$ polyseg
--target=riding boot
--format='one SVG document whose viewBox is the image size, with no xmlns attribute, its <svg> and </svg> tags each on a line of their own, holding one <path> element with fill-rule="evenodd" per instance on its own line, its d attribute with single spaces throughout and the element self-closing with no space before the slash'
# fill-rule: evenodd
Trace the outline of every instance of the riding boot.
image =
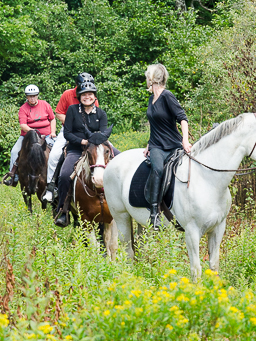
<svg viewBox="0 0 256 341">
<path fill-rule="evenodd" d="M 158 203 L 160 189 L 161 183 L 161 178 L 155 170 L 151 175 L 151 179 L 150 198 L 150 221 L 153 226 L 154 230 L 158 231 L 161 226 L 162 226 L 161 222 L 159 218 L 160 211 L 159 210 L 159 201 Z"/>
<path fill-rule="evenodd" d="M 54 220 L 55 225 L 59 226 L 60 227 L 64 227 L 68 226 L 69 222 L 69 212 L 67 211 L 68 212 L 63 212 L 63 209 L 60 209 L 56 217 L 55 218 L 55 222 Z"/>
<path fill-rule="evenodd" d="M 17 163 L 18 157 L 17 159 L 14 163 L 11 171 L 6 174 L 5 175 L 3 178 L 3 183 L 8 186 L 11 186 L 16 187 L 18 183 L 18 175 L 17 175 L 18 161 Z"/>
</svg>

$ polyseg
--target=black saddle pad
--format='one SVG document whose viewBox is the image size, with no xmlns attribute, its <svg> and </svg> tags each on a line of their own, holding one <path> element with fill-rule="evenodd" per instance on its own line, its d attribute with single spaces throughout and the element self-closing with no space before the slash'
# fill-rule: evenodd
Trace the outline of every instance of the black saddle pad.
<svg viewBox="0 0 256 341">
<path fill-rule="evenodd" d="M 147 165 L 146 161 L 143 161 L 138 168 L 135 173 L 132 179 L 130 188 L 129 197 L 129 202 L 131 206 L 136 207 L 143 207 L 150 208 L 150 205 L 145 198 L 144 194 L 144 190 L 146 182 L 150 172 L 151 167 Z M 174 183 L 175 185 L 174 177 L 172 177 L 172 180 L 169 188 L 167 192 L 164 197 L 164 201 L 168 207 L 169 208 L 172 206 L 174 189 Z"/>
</svg>

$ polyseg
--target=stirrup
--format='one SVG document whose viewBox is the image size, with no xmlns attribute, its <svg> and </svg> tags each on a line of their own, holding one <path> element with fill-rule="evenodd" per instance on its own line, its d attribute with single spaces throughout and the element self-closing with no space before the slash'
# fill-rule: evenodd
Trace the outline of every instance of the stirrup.
<svg viewBox="0 0 256 341">
<path fill-rule="evenodd" d="M 159 213 L 158 213 L 154 216 L 149 217 L 151 218 L 151 223 L 154 231 L 159 231 L 159 230 L 162 226 L 161 222 L 159 218 Z"/>
<path fill-rule="evenodd" d="M 18 181 L 15 181 L 15 174 L 11 173 L 13 172 L 9 172 L 7 173 L 6 173 L 2 179 L 2 183 L 8 186 L 11 186 L 16 187 L 18 183 Z M 10 179 L 7 178 L 10 177 Z"/>
</svg>

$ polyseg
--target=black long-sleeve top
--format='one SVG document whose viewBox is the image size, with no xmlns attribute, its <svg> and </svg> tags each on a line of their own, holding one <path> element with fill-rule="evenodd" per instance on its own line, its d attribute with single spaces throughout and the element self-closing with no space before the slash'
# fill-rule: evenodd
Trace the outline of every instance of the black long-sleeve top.
<svg viewBox="0 0 256 341">
<path fill-rule="evenodd" d="M 180 105 L 175 96 L 168 90 L 163 90 L 159 97 L 153 105 L 152 103 L 153 99 L 153 95 L 149 98 L 149 102 L 147 111 L 147 115 L 150 125 L 150 129 L 149 150 L 153 148 L 158 148 L 164 150 L 168 150 L 174 148 L 178 148 L 182 146 L 182 137 L 177 128 L 176 122 L 180 123 L 183 120 L 188 121 L 187 117 L 183 109 Z"/>
<path fill-rule="evenodd" d="M 80 104 L 70 105 L 68 108 L 64 125 L 64 135 L 65 139 L 69 142 L 67 149 L 67 151 L 71 151 L 77 150 L 82 151 L 82 147 L 81 143 L 82 139 L 88 139 L 88 135 L 85 131 L 84 124 L 86 124 L 88 129 L 92 132 L 100 131 L 103 132 L 107 129 L 107 117 L 106 113 L 101 109 L 95 106 L 90 114 L 84 113 L 79 112 L 79 108 Z"/>
</svg>

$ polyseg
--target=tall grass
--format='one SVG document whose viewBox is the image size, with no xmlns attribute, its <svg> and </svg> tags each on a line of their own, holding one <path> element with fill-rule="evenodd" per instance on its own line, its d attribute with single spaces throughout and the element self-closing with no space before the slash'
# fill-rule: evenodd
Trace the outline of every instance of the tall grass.
<svg viewBox="0 0 256 341">
<path fill-rule="evenodd" d="M 135 233 L 137 244 L 136 260 L 132 262 L 127 259 L 124 248 L 119 246 L 117 260 L 113 262 L 103 256 L 103 252 L 92 245 L 85 247 L 83 243 L 84 236 L 82 227 L 74 229 L 71 225 L 63 229 L 54 225 L 50 208 L 42 212 L 38 199 L 33 198 L 34 214 L 30 215 L 25 207 L 19 187 L 15 188 L 0 186 L 0 259 L 1 263 L 0 278 L 2 313 L 0 317 L 0 340 L 146 340 L 221 340 L 225 337 L 229 340 L 250 340 L 255 337 L 256 321 L 255 275 L 256 271 L 255 253 L 256 249 L 255 216 L 254 203 L 248 193 L 248 205 L 242 210 L 234 206 L 228 218 L 227 229 L 221 246 L 220 278 L 208 271 L 207 240 L 204 236 L 200 246 L 201 263 L 203 268 L 203 279 L 197 284 L 191 284 L 190 279 L 189 261 L 183 233 L 177 231 L 171 226 L 155 235 L 148 226 L 140 239 Z"/>
</svg>

